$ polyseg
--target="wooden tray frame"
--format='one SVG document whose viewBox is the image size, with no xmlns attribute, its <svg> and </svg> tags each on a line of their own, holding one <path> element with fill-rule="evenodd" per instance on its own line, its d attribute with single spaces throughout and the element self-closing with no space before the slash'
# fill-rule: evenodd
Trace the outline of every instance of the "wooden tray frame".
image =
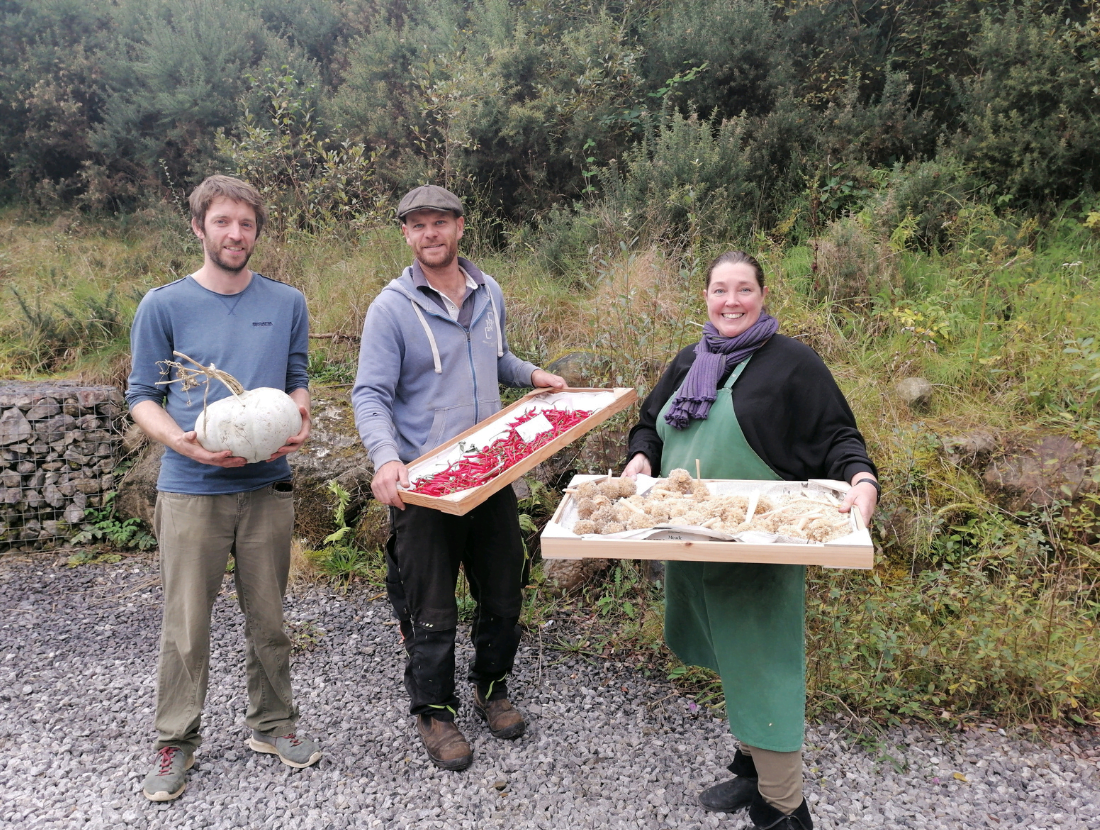
<svg viewBox="0 0 1100 830">
<path fill-rule="evenodd" d="M 635 402 L 638 396 L 633 388 L 568 388 L 561 390 L 545 388 L 535 390 L 459 435 L 409 463 L 410 480 L 414 479 L 417 466 L 432 461 L 442 454 L 448 453 L 453 447 L 473 434 L 498 422 L 504 426 L 514 412 L 527 404 L 534 398 L 548 394 L 610 392 L 614 393 L 612 400 L 605 406 L 520 462 L 482 486 L 446 496 L 435 497 L 399 489 L 399 494 L 403 502 L 431 508 L 453 515 L 465 514 L 563 448 Z"/>
<path fill-rule="evenodd" d="M 580 559 L 587 558 L 676 560 L 682 561 L 737 562 L 814 565 L 825 567 L 852 569 L 872 569 L 874 562 L 874 547 L 869 533 L 857 511 L 853 515 L 856 532 L 865 539 L 858 544 L 758 544 L 692 539 L 596 539 L 579 537 L 563 526 L 563 517 L 572 508 L 573 496 L 567 493 L 541 534 L 541 554 L 544 559 Z M 817 480 L 813 482 L 789 482 L 793 484 L 820 483 L 844 491 L 850 486 L 844 482 Z M 746 482 L 768 488 L 782 482 L 772 481 Z M 597 476 L 584 476 L 574 480 L 573 486 L 580 480 L 592 480 Z"/>
</svg>

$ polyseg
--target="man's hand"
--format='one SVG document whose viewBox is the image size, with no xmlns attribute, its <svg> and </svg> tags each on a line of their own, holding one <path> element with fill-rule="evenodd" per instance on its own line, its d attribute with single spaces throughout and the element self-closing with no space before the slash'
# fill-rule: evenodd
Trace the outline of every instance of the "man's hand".
<svg viewBox="0 0 1100 830">
<path fill-rule="evenodd" d="M 217 452 L 211 452 L 202 447 L 197 438 L 197 433 L 193 431 L 183 432 L 181 431 L 178 436 L 166 442 L 166 445 L 182 455 L 204 464 L 226 468 L 243 467 L 247 462 L 245 458 L 232 455 L 231 449 Z"/>
<path fill-rule="evenodd" d="M 149 438 L 170 448 L 182 455 L 204 464 L 226 468 L 241 467 L 247 463 L 243 457 L 233 456 L 230 450 L 210 452 L 199 444 L 195 430 L 184 432 L 170 415 L 158 404 L 148 399 L 137 403 L 131 410 L 131 416 L 135 422 Z"/>
<path fill-rule="evenodd" d="M 285 444 L 276 451 L 267 461 L 270 462 L 296 451 L 308 440 L 311 430 L 311 419 L 307 406 L 299 405 L 299 410 L 302 416 L 302 430 L 297 434 L 287 439 Z"/>
<path fill-rule="evenodd" d="M 550 373 L 542 369 L 537 369 L 532 373 L 531 380 L 532 386 L 538 388 L 545 388 L 547 387 L 562 390 L 566 388 L 567 384 L 564 378 Z"/>
<path fill-rule="evenodd" d="M 376 471 L 371 483 L 371 490 L 378 502 L 404 510 L 404 504 L 399 495 L 398 484 L 408 489 L 409 485 L 408 469 L 402 462 L 394 460 L 386 463 Z"/>
<path fill-rule="evenodd" d="M 869 526 L 878 501 L 877 489 L 868 482 L 875 480 L 871 474 L 866 472 L 861 472 L 852 477 L 855 482 L 850 488 L 838 509 L 843 513 L 848 513 L 853 505 L 857 508 L 864 524 Z M 861 478 L 868 481 L 860 483 Z"/>
<path fill-rule="evenodd" d="M 630 460 L 622 472 L 622 477 L 634 478 L 639 474 L 643 474 L 648 476 L 652 476 L 652 467 L 648 457 L 641 453 L 636 453 Z"/>
</svg>

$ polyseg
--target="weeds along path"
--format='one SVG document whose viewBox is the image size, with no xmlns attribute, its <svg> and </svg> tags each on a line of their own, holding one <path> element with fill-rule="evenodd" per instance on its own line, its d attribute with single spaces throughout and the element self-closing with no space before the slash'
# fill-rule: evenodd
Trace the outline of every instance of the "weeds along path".
<svg viewBox="0 0 1100 830">
<path fill-rule="evenodd" d="M 214 613 L 213 659 L 202 746 L 186 792 L 175 802 L 154 805 L 140 795 L 141 782 L 150 761 L 160 594 L 154 555 L 139 555 L 117 564 L 68 567 L 62 554 L 0 555 L 0 827 L 418 828 L 745 828 L 748 818 L 705 813 L 695 802 L 698 791 L 723 777 L 734 746 L 724 722 L 694 708 L 667 684 L 610 661 L 589 662 L 544 648 L 537 634 L 525 636 L 512 689 L 531 724 L 527 735 L 515 742 L 495 741 L 467 709 L 458 721 L 475 748 L 475 764 L 462 774 L 439 771 L 426 760 L 406 712 L 400 641 L 384 601 L 354 590 L 346 594 L 315 584 L 298 586 L 287 600 L 287 613 L 298 647 L 294 665 L 295 691 L 302 711 L 301 730 L 319 738 L 326 754 L 318 766 L 296 771 L 245 748 L 242 622 L 228 578 Z M 917 728 L 887 730 L 874 741 L 857 742 L 837 724 L 815 724 L 806 735 L 807 794 L 817 828 L 1080 829 L 1100 827 L 1100 734 L 1082 731 L 1042 746 L 986 730 L 948 737 Z"/>
</svg>

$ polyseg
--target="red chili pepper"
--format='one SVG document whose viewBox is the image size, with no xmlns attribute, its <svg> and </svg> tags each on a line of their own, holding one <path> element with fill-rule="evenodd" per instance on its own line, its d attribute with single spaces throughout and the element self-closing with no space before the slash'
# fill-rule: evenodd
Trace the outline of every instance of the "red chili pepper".
<svg viewBox="0 0 1100 830">
<path fill-rule="evenodd" d="M 575 426 L 591 415 L 592 411 L 576 410 L 555 409 L 531 410 L 508 424 L 508 432 L 481 450 L 472 450 L 440 472 L 419 479 L 410 492 L 433 496 L 442 496 L 483 485 Z M 553 428 L 536 436 L 529 442 L 525 441 L 515 428 L 540 415 L 545 416 Z"/>
</svg>

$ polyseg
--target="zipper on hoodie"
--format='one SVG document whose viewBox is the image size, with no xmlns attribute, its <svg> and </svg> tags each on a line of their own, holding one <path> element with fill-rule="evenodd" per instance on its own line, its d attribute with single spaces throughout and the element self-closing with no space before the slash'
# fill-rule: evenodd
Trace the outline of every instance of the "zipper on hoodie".
<svg viewBox="0 0 1100 830">
<path fill-rule="evenodd" d="M 464 327 L 467 343 L 467 354 L 472 378 L 474 395 L 475 415 L 474 420 L 475 424 L 480 422 L 479 402 L 478 387 L 475 368 L 472 353 L 472 349 L 471 330 Z"/>
<path fill-rule="evenodd" d="M 490 303 L 485 306 L 476 318 L 471 320 L 471 328 L 466 328 L 448 315 L 440 313 L 438 309 L 421 304 L 421 308 L 428 314 L 445 322 L 459 326 L 466 335 L 468 364 L 470 369 L 472 382 L 475 414 L 474 423 L 480 423 L 480 411 L 477 378 L 472 353 L 472 340 L 471 336 L 472 326 L 482 318 L 492 304 Z"/>
</svg>

